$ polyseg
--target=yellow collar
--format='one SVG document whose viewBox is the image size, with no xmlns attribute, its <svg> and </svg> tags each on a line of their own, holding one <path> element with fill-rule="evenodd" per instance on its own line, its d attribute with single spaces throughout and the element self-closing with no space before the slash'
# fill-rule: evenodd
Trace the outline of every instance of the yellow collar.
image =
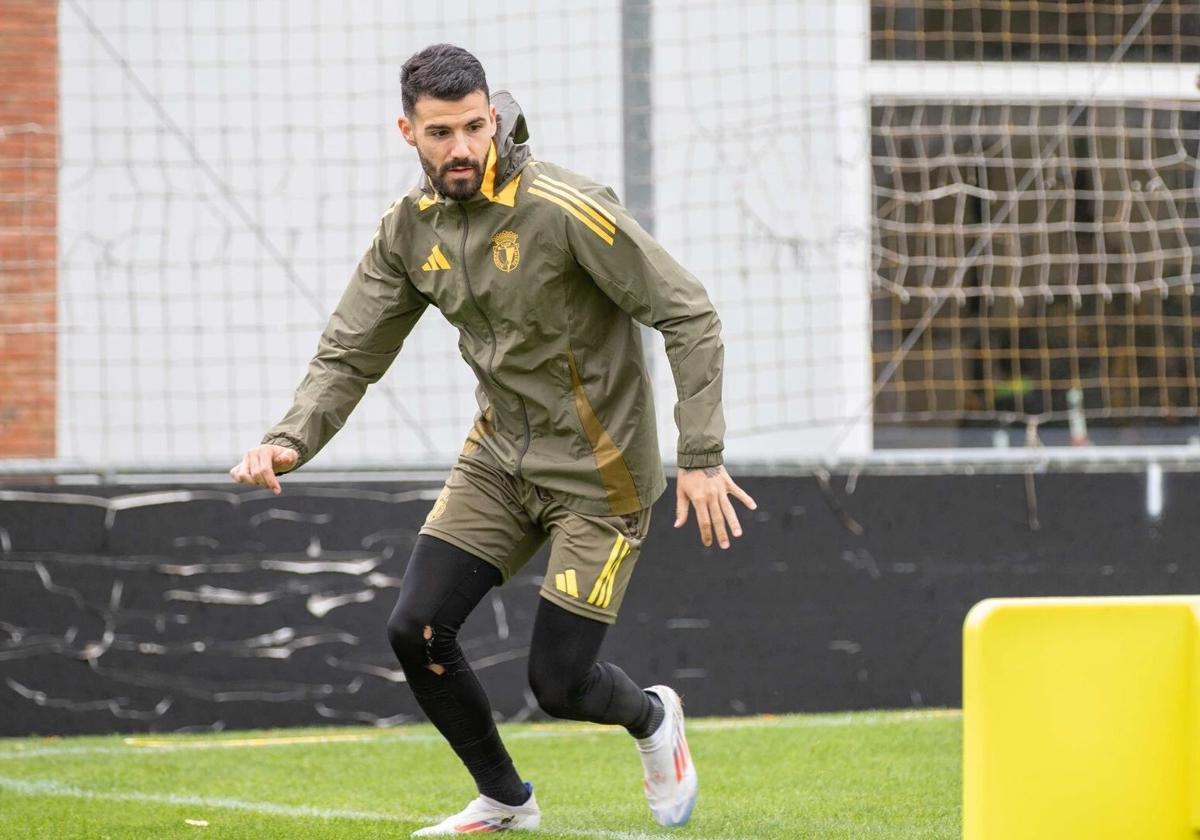
<svg viewBox="0 0 1200 840">
<path fill-rule="evenodd" d="M 480 192 L 490 200 L 495 201 L 494 192 L 494 184 L 496 176 L 496 169 L 498 157 L 495 142 L 493 139 L 489 144 L 489 149 L 484 174 L 480 188 Z"/>
<path fill-rule="evenodd" d="M 519 175 L 513 179 L 497 193 L 495 189 L 495 184 L 497 173 L 498 156 L 495 141 L 490 141 L 488 156 L 480 192 L 491 201 L 510 207 L 514 206 L 520 179 Z"/>
</svg>

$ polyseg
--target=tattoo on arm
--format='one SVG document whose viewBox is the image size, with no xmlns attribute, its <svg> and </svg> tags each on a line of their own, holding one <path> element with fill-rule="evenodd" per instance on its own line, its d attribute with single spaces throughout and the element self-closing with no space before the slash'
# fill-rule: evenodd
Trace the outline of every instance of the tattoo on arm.
<svg viewBox="0 0 1200 840">
<path fill-rule="evenodd" d="M 703 472 L 705 476 L 710 478 L 714 477 L 718 477 L 722 474 L 723 466 L 721 465 L 690 468 L 680 468 L 682 472 L 692 473 L 697 472 Z"/>
</svg>

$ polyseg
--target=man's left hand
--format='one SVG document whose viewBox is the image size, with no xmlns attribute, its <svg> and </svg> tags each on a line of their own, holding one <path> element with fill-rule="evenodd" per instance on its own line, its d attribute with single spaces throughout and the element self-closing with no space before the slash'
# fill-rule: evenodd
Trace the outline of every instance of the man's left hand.
<svg viewBox="0 0 1200 840">
<path fill-rule="evenodd" d="M 692 469 L 679 468 L 677 476 L 677 503 L 675 528 L 681 527 L 686 523 L 689 513 L 689 505 L 695 508 L 702 543 L 706 546 L 712 545 L 714 528 L 718 543 L 722 549 L 727 549 L 730 544 L 728 533 L 732 532 L 733 536 L 741 537 L 742 529 L 729 497 L 732 493 L 750 510 L 756 510 L 756 502 L 734 482 L 722 465 Z"/>
</svg>

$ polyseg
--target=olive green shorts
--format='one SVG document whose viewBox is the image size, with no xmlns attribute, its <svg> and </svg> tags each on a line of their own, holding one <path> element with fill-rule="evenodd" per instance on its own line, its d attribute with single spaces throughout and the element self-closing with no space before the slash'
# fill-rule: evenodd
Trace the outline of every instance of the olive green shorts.
<svg viewBox="0 0 1200 840">
<path fill-rule="evenodd" d="M 548 538 L 551 545 L 547 572 L 540 589 L 541 596 L 574 613 L 609 624 L 614 623 L 649 526 L 651 509 L 647 507 L 636 513 L 608 516 L 586 514 L 566 508 L 542 488 L 502 471 L 485 449 L 477 448 L 469 457 L 461 454 L 419 532 L 444 540 L 498 567 L 506 582 L 525 565 Z"/>
</svg>

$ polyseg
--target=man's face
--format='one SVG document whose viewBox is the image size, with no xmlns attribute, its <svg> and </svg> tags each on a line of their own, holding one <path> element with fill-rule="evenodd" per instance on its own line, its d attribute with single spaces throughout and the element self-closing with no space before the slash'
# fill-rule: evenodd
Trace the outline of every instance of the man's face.
<svg viewBox="0 0 1200 840">
<path fill-rule="evenodd" d="M 496 112 L 481 89 L 455 101 L 421 97 L 416 101 L 411 119 L 401 115 L 398 124 L 406 141 L 415 147 L 422 166 L 438 193 L 459 201 L 470 198 L 478 192 L 482 183 L 490 143 L 496 132 Z"/>
</svg>

